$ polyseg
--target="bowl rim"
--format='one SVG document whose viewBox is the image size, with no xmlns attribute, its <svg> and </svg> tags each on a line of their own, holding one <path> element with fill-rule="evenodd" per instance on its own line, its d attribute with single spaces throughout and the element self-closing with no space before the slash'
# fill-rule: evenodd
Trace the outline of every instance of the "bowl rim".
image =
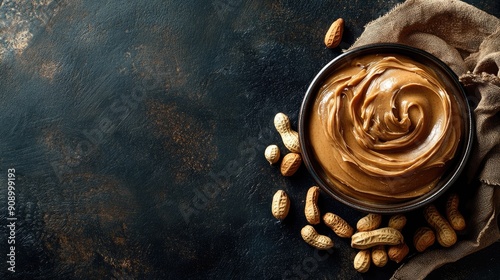
<svg viewBox="0 0 500 280">
<path fill-rule="evenodd" d="M 421 49 L 406 45 L 395 43 L 378 43 L 365 45 L 351 49 L 339 55 L 329 62 L 318 72 L 310 83 L 307 89 L 300 109 L 299 116 L 298 128 L 303 161 L 314 180 L 322 190 L 341 203 L 358 210 L 365 212 L 384 214 L 391 214 L 407 212 L 420 208 L 434 201 L 449 189 L 457 180 L 460 176 L 466 165 L 472 148 L 474 133 L 474 124 L 472 118 L 472 112 L 464 89 L 459 81 L 457 76 L 448 65 L 433 55 Z M 459 146 L 459 150 L 456 151 L 453 160 L 457 162 L 446 171 L 446 180 L 439 186 L 434 187 L 433 189 L 424 195 L 401 202 L 386 204 L 384 205 L 365 202 L 364 203 L 339 191 L 335 192 L 323 178 L 317 172 L 312 161 L 315 155 L 309 152 L 310 148 L 306 137 L 307 115 L 313 105 L 320 86 L 328 78 L 338 65 L 343 65 L 344 60 L 361 55 L 375 54 L 400 54 L 418 62 L 415 56 L 419 56 L 419 59 L 430 61 L 442 72 L 447 76 L 452 87 L 456 88 L 455 94 L 459 100 L 459 107 L 465 107 L 465 111 L 463 117 L 465 123 L 462 138 L 464 142 Z"/>
</svg>

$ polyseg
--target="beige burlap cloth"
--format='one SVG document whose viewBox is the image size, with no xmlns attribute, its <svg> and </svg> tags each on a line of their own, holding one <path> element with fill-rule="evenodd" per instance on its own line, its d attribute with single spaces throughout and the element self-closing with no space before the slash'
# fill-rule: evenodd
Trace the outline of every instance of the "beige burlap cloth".
<svg viewBox="0 0 500 280">
<path fill-rule="evenodd" d="M 406 44 L 428 51 L 447 63 L 458 76 L 465 87 L 475 116 L 476 136 L 474 147 L 466 169 L 469 181 L 465 190 L 466 197 L 462 198 L 463 207 L 468 225 L 467 233 L 459 238 L 458 242 L 453 247 L 447 248 L 433 247 L 434 249 L 410 257 L 393 275 L 393 279 L 423 279 L 433 270 L 443 265 L 457 260 L 500 240 L 500 234 L 498 222 L 498 213 L 500 209 L 500 60 L 500 19 L 461 1 L 445 0 L 409 0 L 397 6 L 387 14 L 368 24 L 365 30 L 352 47 L 373 43 L 389 42 Z"/>
</svg>

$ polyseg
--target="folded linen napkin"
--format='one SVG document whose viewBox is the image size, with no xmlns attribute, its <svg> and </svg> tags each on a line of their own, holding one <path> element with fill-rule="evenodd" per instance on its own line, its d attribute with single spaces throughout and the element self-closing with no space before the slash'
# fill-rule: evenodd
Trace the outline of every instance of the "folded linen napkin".
<svg viewBox="0 0 500 280">
<path fill-rule="evenodd" d="M 476 136 L 473 150 L 466 168 L 469 181 L 465 187 L 466 199 L 461 201 L 464 205 L 468 226 L 467 234 L 460 237 L 458 243 L 449 248 L 440 248 L 436 246 L 431 250 L 413 256 L 396 271 L 391 279 L 422 279 L 435 269 L 447 263 L 453 262 L 500 240 L 500 232 L 498 222 L 498 214 L 500 210 L 500 42 L 500 20 L 493 16 L 466 3 L 455 0 L 409 0 L 397 6 L 387 14 L 369 23 L 362 34 L 356 41 L 351 48 L 367 44 L 388 42 L 405 44 L 422 49 L 436 56 L 449 65 L 458 76 L 465 87 L 474 113 Z"/>
</svg>

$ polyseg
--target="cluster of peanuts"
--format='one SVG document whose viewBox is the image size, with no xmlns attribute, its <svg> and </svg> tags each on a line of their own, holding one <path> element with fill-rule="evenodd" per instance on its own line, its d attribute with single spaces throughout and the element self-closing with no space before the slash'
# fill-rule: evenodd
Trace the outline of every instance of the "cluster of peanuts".
<svg viewBox="0 0 500 280">
<path fill-rule="evenodd" d="M 298 132 L 292 129 L 291 126 L 290 121 L 288 116 L 282 113 L 277 113 L 274 119 L 274 125 L 281 137 L 284 145 L 290 152 L 286 154 L 281 162 L 280 167 L 281 174 L 284 176 L 292 176 L 299 168 L 302 162 L 301 151 Z M 272 165 L 278 163 L 280 159 L 281 155 L 280 151 L 277 145 L 273 144 L 267 147 L 265 151 L 265 157 L 268 162 Z"/>
<path fill-rule="evenodd" d="M 360 250 L 354 258 L 354 268 L 359 272 L 363 273 L 368 271 L 371 263 L 378 267 L 384 267 L 389 259 L 399 264 L 408 254 L 410 250 L 401 232 L 407 221 L 406 217 L 402 214 L 397 214 L 390 217 L 387 227 L 378 229 L 382 220 L 382 216 L 378 214 L 369 214 L 359 220 L 357 224 L 357 228 L 358 232 L 352 235 L 351 240 L 351 247 L 355 248 Z M 429 226 L 423 226 L 418 228 L 413 235 L 413 245 L 417 252 L 423 252 L 437 241 L 443 247 L 449 247 L 453 245 L 457 242 L 457 236 L 456 231 L 463 231 L 466 226 L 465 219 L 458 209 L 459 203 L 459 196 L 455 193 L 448 195 L 445 216 L 441 215 L 436 206 L 432 204 L 425 207 L 423 213 L 425 220 Z"/>
<path fill-rule="evenodd" d="M 359 220 L 356 227 L 358 231 L 351 237 L 351 247 L 359 250 L 354 259 L 354 268 L 359 272 L 363 273 L 369 270 L 371 263 L 378 267 L 382 267 L 386 265 L 389 259 L 398 263 L 402 261 L 409 252 L 409 248 L 405 241 L 401 232 L 406 224 L 407 220 L 405 216 L 401 214 L 395 215 L 390 218 L 387 227 L 380 228 L 382 221 L 382 215 L 378 214 L 370 213 Z"/>
<path fill-rule="evenodd" d="M 404 260 L 410 250 L 404 239 L 402 231 L 408 221 L 404 214 L 395 214 L 389 218 L 387 226 L 382 227 L 382 214 L 370 213 L 360 219 L 356 225 L 356 233 L 352 226 L 340 216 L 333 213 L 325 213 L 322 218 L 323 222 L 340 238 L 351 238 L 351 248 L 359 250 L 354 258 L 353 265 L 357 271 L 363 273 L 369 270 L 371 263 L 379 268 L 385 266 L 389 260 L 399 263 Z M 466 226 L 465 219 L 459 211 L 459 197 L 455 192 L 448 196 L 444 217 L 432 203 L 424 208 L 423 214 L 428 226 L 418 227 L 413 236 L 413 245 L 417 252 L 423 252 L 437 241 L 443 247 L 450 247 L 458 241 L 456 231 L 463 231 Z M 306 243 L 320 250 L 328 250 L 334 246 L 334 242 L 329 236 L 318 233 L 314 226 L 321 223 L 320 211 L 317 204 L 320 191 L 317 186 L 313 186 L 308 189 L 305 201 L 304 214 L 308 224 L 301 229 L 301 236 Z M 290 120 L 284 113 L 278 113 L 274 119 L 274 124 L 282 139 L 285 147 L 290 151 L 282 160 L 280 170 L 283 176 L 292 176 L 300 166 L 301 162 L 300 147 L 298 133 L 291 129 Z M 273 197 L 272 206 L 272 215 L 279 220 L 285 219 L 290 209 L 290 199 L 284 190 L 278 190 Z M 271 164 L 276 164 L 280 159 L 280 152 L 277 145 L 269 145 L 265 151 L 265 158 Z"/>
<path fill-rule="evenodd" d="M 298 132 L 292 129 L 289 117 L 283 113 L 280 112 L 275 115 L 274 122 L 274 126 L 281 137 L 284 145 L 289 151 L 283 158 L 280 165 L 280 171 L 283 176 L 291 176 L 296 173 L 300 166 L 302 161 L 300 144 Z M 273 197 L 272 208 L 272 213 L 275 218 L 282 221 L 288 214 L 290 206 L 290 200 L 284 190 L 278 190 Z M 278 163 L 281 157 L 281 153 L 278 146 L 273 144 L 266 147 L 264 154 L 267 161 L 272 165 Z"/>
</svg>

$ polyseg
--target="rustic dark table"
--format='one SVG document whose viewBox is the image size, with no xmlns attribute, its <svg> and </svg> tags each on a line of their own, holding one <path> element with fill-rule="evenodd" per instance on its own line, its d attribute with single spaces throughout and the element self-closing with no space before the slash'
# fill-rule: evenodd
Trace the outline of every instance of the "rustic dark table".
<svg viewBox="0 0 500 280">
<path fill-rule="evenodd" d="M 388 279 L 398 266 L 394 262 L 361 275 L 353 269 L 352 260 L 355 254 L 348 241 L 335 238 L 335 250 L 320 253 L 302 242 L 299 232 L 305 221 L 302 213 L 303 200 L 308 187 L 315 184 L 303 166 L 291 179 L 283 177 L 263 159 L 263 151 L 268 144 L 281 142 L 271 122 L 278 111 L 289 114 L 295 127 L 305 88 L 321 67 L 351 45 L 362 32 L 365 24 L 387 12 L 400 1 L 245 1 L 241 0 L 179 1 L 129 1 L 65 0 L 11 1 L 0 1 L 0 186 L 0 239 L 1 279 L 348 279 Z M 500 244 L 491 247 L 434 271 L 430 279 L 491 279 L 499 276 Z M 287 190 L 293 203 L 289 217 L 282 222 L 275 221 L 270 212 L 271 197 L 277 189 Z M 339 16 L 345 19 L 346 27 L 341 47 L 330 51 L 323 46 L 323 36 L 330 23 Z M 322 209 L 336 212 L 353 224 L 364 214 L 339 203 L 323 194 L 319 202 Z M 495 0 L 467 0 L 480 8 L 500 18 L 500 3 Z M 9 209 L 8 191 L 9 173 L 15 180 L 14 208 Z M 15 272 L 8 271 L 9 265 L 12 238 L 15 242 Z"/>
</svg>

